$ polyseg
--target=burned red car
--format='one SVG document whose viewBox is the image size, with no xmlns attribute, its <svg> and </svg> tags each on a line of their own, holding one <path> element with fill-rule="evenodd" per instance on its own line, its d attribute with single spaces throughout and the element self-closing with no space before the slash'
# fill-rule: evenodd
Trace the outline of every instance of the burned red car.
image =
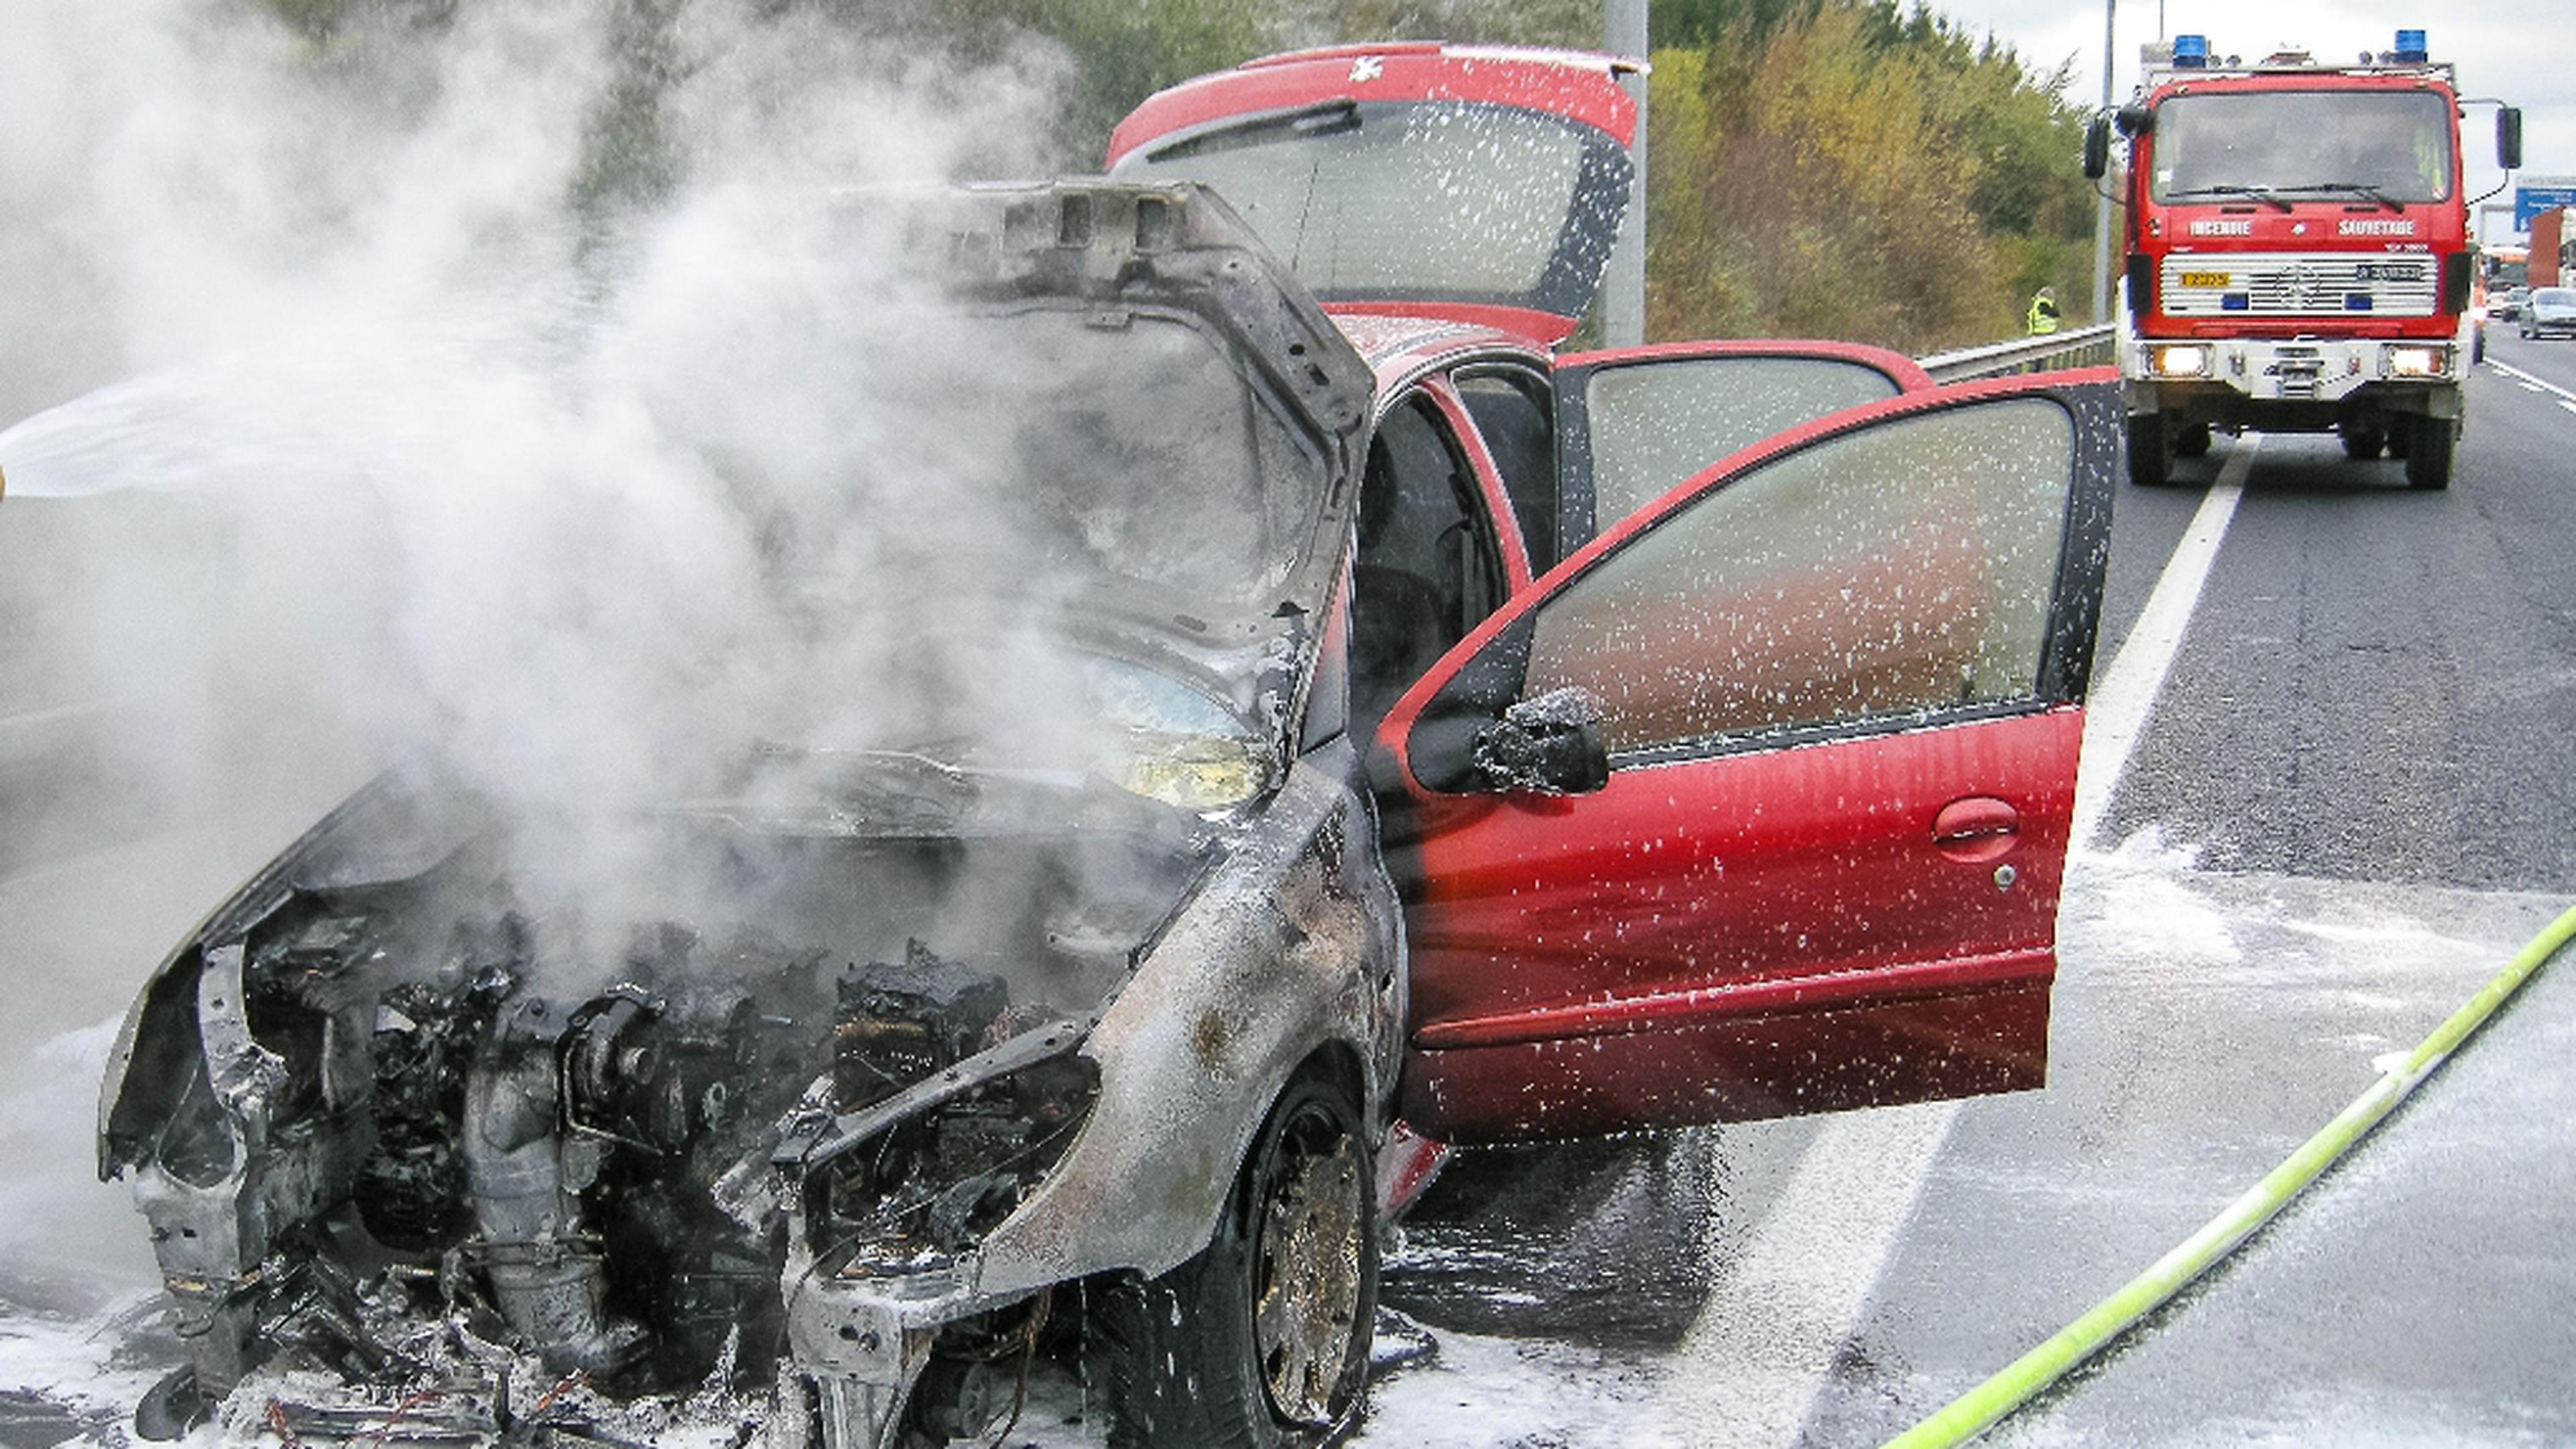
<svg viewBox="0 0 2576 1449">
<path fill-rule="evenodd" d="M 528 890 L 530 825 L 435 763 L 388 775 L 242 889 L 164 963 L 130 1016 L 101 1100 L 101 1169 L 133 1180 L 193 1357 L 139 1416 L 158 1435 L 219 1411 L 294 1437 L 488 1439 L 518 1434 L 884 1449 L 986 1435 L 1020 1412 L 1033 1360 L 1074 1361 L 1112 1445 L 1320 1444 L 1355 1422 L 1368 1368 L 1380 1235 L 1451 1145 L 1568 1137 L 2034 1087 L 2043 1081 L 2054 928 L 2104 561 L 2119 409 L 2102 377 L 2058 376 L 1937 389 L 1901 357 L 1838 344 L 1716 344 L 1554 357 L 1591 297 L 1626 198 L 1632 113 L 1604 59 L 1411 45 L 1264 61 L 1157 97 L 1119 130 L 1108 178 L 974 192 L 936 212 L 945 304 L 994 377 L 1044 365 L 1057 384 L 994 395 L 999 473 L 1029 551 L 992 570 L 994 639 L 1044 638 L 1043 706 L 1084 717 L 1079 763 L 938 736 L 746 745 L 675 796 L 633 812 L 652 866 L 615 910 L 547 907 Z"/>
</svg>

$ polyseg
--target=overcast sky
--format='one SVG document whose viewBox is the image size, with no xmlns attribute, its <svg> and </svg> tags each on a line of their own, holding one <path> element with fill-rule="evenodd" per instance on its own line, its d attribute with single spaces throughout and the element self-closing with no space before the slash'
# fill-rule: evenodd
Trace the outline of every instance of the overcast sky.
<svg viewBox="0 0 2576 1449">
<path fill-rule="evenodd" d="M 2454 64 L 2464 96 L 2505 98 L 2525 112 L 2525 175 L 2576 175 L 2576 16 L 2547 0 L 2165 0 L 2118 0 L 2112 93 L 2124 99 L 2137 82 L 2139 47 L 2163 34 L 2207 34 L 2213 54 L 2253 58 L 2288 45 L 2304 47 L 2322 61 L 2389 49 L 2399 27 L 2425 29 L 2432 58 Z M 2105 13 L 2102 4 L 2063 0 L 1933 0 L 1934 6 L 1973 33 L 1992 32 L 2042 72 L 2072 58 L 2076 75 L 2070 94 L 2088 107 L 2100 100 Z M 2492 165 L 2492 108 L 2473 107 L 2463 128 L 2474 198 L 2501 179 Z M 2509 204 L 2510 190 L 2493 199 Z"/>
</svg>

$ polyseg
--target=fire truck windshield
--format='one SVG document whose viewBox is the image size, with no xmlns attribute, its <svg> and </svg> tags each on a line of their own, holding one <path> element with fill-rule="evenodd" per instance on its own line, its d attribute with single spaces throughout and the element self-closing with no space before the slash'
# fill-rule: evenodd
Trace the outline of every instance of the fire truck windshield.
<svg viewBox="0 0 2576 1449">
<path fill-rule="evenodd" d="M 2439 93 L 2346 90 L 2218 91 L 2176 96 L 2159 105 L 2149 146 L 2152 199 L 2162 202 L 2247 198 L 2286 208 L 2287 199 L 2360 201 L 2390 207 L 2445 200 L 2453 194 L 2455 155 L 2450 101 Z"/>
</svg>

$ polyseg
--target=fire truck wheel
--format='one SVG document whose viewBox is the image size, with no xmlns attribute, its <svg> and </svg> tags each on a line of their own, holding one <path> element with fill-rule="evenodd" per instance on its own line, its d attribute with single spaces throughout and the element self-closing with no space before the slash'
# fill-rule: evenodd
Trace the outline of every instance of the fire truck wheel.
<svg viewBox="0 0 2576 1449">
<path fill-rule="evenodd" d="M 2128 421 L 2126 454 L 2131 481 L 2138 486 L 2156 487 L 2166 485 L 2170 480 L 2173 438 L 2161 417 L 2153 413 L 2134 415 Z"/>
<path fill-rule="evenodd" d="M 2412 436 L 2407 456 L 2406 476 L 2410 487 L 2420 490 L 2444 490 L 2450 484 L 2458 431 L 2457 420 L 2425 417 L 2411 419 Z"/>
<path fill-rule="evenodd" d="M 2390 436 L 2385 428 L 2374 423 L 2347 425 L 2339 428 L 2341 444 L 2348 458 L 2360 461 L 2375 460 L 2390 443 Z"/>
<path fill-rule="evenodd" d="M 2176 431 L 2172 444 L 2172 455 L 2178 458 L 2197 458 L 2206 456 L 2212 445 L 2212 428 L 2208 423 L 2187 424 Z"/>
</svg>

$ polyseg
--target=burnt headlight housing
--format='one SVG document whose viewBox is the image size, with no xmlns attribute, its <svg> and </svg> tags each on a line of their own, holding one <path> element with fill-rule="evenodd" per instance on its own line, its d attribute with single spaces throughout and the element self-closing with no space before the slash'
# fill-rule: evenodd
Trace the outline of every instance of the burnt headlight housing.
<svg viewBox="0 0 2576 1449">
<path fill-rule="evenodd" d="M 840 1258 L 830 1269 L 845 1277 L 873 1277 L 942 1269 L 977 1244 L 1040 1186 L 1086 1125 L 1099 1096 L 1100 1076 L 1096 1061 L 1071 1050 L 985 1082 L 893 1127 L 826 1165 L 810 1239 L 817 1250 Z"/>
</svg>

